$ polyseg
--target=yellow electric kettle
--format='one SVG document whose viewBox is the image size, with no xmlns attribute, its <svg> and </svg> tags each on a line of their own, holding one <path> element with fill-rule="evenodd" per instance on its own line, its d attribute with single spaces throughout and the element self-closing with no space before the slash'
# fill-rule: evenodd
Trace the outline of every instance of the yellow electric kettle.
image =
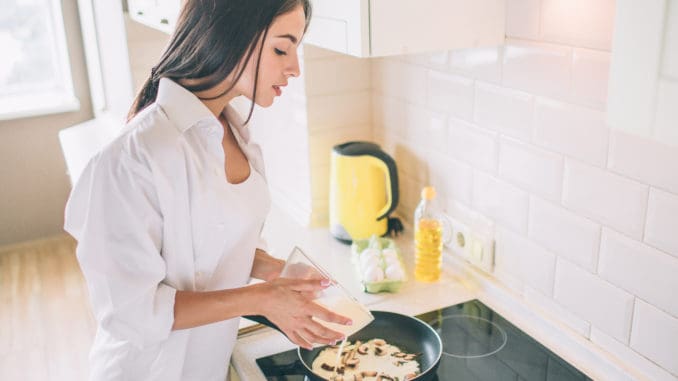
<svg viewBox="0 0 678 381">
<path fill-rule="evenodd" d="M 391 232 L 399 233 L 403 229 L 400 221 L 394 218 L 388 218 L 389 214 L 395 210 L 399 199 L 397 168 L 394 160 L 376 144 L 368 142 L 354 141 L 334 146 L 331 155 L 330 186 L 330 231 L 333 236 L 342 242 L 349 243 L 356 239 L 364 239 L 374 235 L 383 236 Z"/>
</svg>

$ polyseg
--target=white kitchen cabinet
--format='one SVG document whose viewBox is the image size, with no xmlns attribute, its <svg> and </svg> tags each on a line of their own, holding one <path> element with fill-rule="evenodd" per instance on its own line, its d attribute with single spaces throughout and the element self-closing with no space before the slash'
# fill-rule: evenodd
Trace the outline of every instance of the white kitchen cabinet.
<svg viewBox="0 0 678 381">
<path fill-rule="evenodd" d="M 323 48 L 359 57 L 371 57 L 417 53 L 503 44 L 505 35 L 505 0 L 313 0 L 313 18 L 305 42 Z M 168 33 L 173 30 L 181 4 L 181 0 L 128 0 L 129 14 L 136 21 Z"/>
<path fill-rule="evenodd" d="M 675 66 L 678 61 L 678 1 L 650 0 L 639 2 L 635 0 L 618 0 L 616 6 L 615 29 L 611 57 L 607 105 L 607 122 L 610 127 L 657 140 L 667 144 L 678 146 L 678 71 Z"/>
<path fill-rule="evenodd" d="M 505 0 L 499 0 L 313 0 L 313 18 L 304 42 L 334 51 L 359 57 L 371 57 L 417 53 L 484 46 L 503 45 L 505 34 Z"/>
<path fill-rule="evenodd" d="M 128 0 L 128 11 L 131 18 L 138 22 L 148 26 L 162 31 L 169 34 L 173 31 L 179 14 L 182 0 Z"/>
</svg>

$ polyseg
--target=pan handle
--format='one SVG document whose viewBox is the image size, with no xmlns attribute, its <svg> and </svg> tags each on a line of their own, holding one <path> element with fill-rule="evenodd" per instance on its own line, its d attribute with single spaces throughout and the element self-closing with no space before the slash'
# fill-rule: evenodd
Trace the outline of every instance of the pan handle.
<svg viewBox="0 0 678 381">
<path fill-rule="evenodd" d="M 280 328 L 265 317 L 261 315 L 244 315 L 246 316 L 242 316 L 242 317 L 253 321 L 266 326 L 274 329 L 284 334 L 284 333 Z"/>
</svg>

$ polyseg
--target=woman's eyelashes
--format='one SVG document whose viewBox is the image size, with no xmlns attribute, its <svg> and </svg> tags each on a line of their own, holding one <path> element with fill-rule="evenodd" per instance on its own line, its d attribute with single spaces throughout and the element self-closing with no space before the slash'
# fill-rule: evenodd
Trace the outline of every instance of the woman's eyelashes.
<svg viewBox="0 0 678 381">
<path fill-rule="evenodd" d="M 288 55 L 286 54 L 288 53 L 284 51 L 276 48 L 274 48 L 275 53 L 280 56 Z"/>
</svg>

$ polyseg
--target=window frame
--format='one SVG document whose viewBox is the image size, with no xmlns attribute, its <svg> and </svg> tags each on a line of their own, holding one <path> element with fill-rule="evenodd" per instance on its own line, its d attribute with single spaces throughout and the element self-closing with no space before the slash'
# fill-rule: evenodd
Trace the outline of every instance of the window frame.
<svg viewBox="0 0 678 381">
<path fill-rule="evenodd" d="M 63 11 L 60 0 L 45 0 L 45 4 L 48 4 L 53 28 L 53 36 L 52 41 L 55 46 L 56 57 L 59 70 L 58 76 L 63 86 L 63 91 L 43 92 L 32 92 L 20 95 L 16 94 L 0 97 L 0 121 L 9 120 L 75 111 L 80 110 L 80 100 L 75 96 L 69 50 L 66 38 Z"/>
</svg>

